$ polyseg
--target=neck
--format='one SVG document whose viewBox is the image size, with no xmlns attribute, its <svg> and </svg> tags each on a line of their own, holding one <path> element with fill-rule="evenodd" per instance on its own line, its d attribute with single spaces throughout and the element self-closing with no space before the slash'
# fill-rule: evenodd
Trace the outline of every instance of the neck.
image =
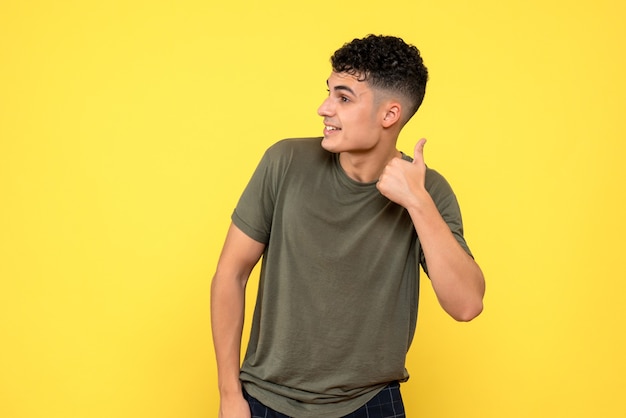
<svg viewBox="0 0 626 418">
<path fill-rule="evenodd" d="M 358 182 L 367 183 L 377 181 L 387 164 L 394 158 L 401 157 L 401 153 L 394 146 L 382 151 L 383 150 L 360 152 L 344 152 L 340 154 L 339 159 L 341 165 L 343 169 L 349 177 Z"/>
</svg>

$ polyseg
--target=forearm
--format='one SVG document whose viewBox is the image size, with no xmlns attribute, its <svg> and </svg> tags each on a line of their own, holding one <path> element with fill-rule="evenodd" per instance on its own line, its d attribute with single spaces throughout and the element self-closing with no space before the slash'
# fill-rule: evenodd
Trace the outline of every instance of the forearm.
<svg viewBox="0 0 626 418">
<path fill-rule="evenodd" d="M 254 241 L 231 223 L 211 286 L 211 323 L 218 373 L 218 385 L 220 393 L 220 405 L 219 418 L 250 418 L 250 411 L 248 405 L 243 396 L 240 380 L 240 356 L 245 307 L 245 291 L 247 282 L 251 272 L 264 251 L 264 244 Z"/>
<path fill-rule="evenodd" d="M 408 209 L 418 234 L 427 264 L 429 277 L 439 301 L 444 310 L 457 320 L 462 321 L 469 321 L 482 312 L 485 287 L 484 278 L 481 269 L 473 259 L 461 246 L 454 237 L 449 227 L 439 213 L 431 197 L 425 190 L 418 194 L 414 202 Z"/>
<path fill-rule="evenodd" d="M 213 279 L 211 290 L 211 320 L 213 339 L 216 357 L 218 376 L 218 385 L 221 396 L 237 395 L 241 393 L 241 387 L 239 379 L 240 363 L 240 355 L 245 306 L 245 279 L 233 279 L 217 272 Z"/>
</svg>

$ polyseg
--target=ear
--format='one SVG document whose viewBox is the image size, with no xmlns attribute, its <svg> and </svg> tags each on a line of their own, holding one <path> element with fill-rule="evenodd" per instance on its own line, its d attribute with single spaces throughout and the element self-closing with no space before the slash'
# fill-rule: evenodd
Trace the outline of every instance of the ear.
<svg viewBox="0 0 626 418">
<path fill-rule="evenodd" d="M 382 124 L 384 128 L 388 128 L 399 122 L 401 118 L 402 110 L 402 105 L 398 102 L 394 101 L 388 103 L 384 110 L 385 112 L 383 117 Z"/>
</svg>

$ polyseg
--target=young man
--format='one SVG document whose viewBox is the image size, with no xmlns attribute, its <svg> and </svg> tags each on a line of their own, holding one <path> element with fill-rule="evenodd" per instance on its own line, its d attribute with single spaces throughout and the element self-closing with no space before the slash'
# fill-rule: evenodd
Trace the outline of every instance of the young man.
<svg viewBox="0 0 626 418">
<path fill-rule="evenodd" d="M 404 360 L 416 327 L 420 263 L 428 275 L 441 305 L 455 320 L 469 321 L 481 312 L 485 281 L 464 240 L 460 211 L 453 191 L 441 175 L 425 166 L 423 155 L 424 138 L 415 145 L 413 160 L 396 149 L 398 134 L 422 103 L 428 76 L 418 49 L 397 38 L 371 35 L 344 45 L 331 58 L 333 70 L 328 80 L 329 95 L 317 111 L 324 122 L 323 137 L 283 140 L 268 149 L 237 204 L 212 284 L 212 326 L 217 363 L 221 418 L 260 417 L 332 418 L 337 417 L 404 417 L 404 412 L 398 383 L 409 379 Z M 239 357 L 243 323 L 245 286 L 250 273 L 262 255 L 263 262 L 249 345 L 242 366 Z"/>
</svg>

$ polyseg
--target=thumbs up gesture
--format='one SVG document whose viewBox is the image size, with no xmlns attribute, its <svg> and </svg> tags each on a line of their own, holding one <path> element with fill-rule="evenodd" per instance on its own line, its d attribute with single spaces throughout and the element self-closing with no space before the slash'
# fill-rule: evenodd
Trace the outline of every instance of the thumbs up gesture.
<svg viewBox="0 0 626 418">
<path fill-rule="evenodd" d="M 381 194 L 390 200 L 406 208 L 414 205 L 419 204 L 419 200 L 423 193 L 427 193 L 425 189 L 425 179 L 426 167 L 423 154 L 426 139 L 422 138 L 416 144 L 414 150 L 414 158 L 413 162 L 409 162 L 400 158 L 395 158 L 390 161 L 384 169 L 377 184 L 377 187 Z"/>
</svg>

